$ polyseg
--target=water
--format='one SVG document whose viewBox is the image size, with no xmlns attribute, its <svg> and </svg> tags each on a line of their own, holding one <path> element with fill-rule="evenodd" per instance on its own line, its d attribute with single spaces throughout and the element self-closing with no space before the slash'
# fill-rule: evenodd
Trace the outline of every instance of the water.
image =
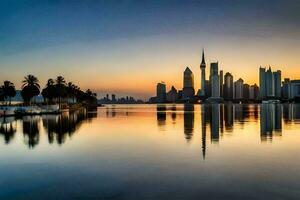
<svg viewBox="0 0 300 200">
<path fill-rule="evenodd" d="M 300 105 L 286 104 L 282 105 L 278 104 L 248 105 L 233 104 L 219 105 L 122 105 L 102 107 L 93 112 L 80 111 L 73 113 L 65 113 L 61 116 L 50 115 L 30 117 L 0 119 L 0 199 L 202 199 L 300 199 Z"/>
</svg>

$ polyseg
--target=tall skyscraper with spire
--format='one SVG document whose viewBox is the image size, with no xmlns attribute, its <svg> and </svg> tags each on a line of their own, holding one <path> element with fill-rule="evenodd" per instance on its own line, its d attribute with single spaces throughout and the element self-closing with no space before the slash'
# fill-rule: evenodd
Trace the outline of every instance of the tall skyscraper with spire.
<svg viewBox="0 0 300 200">
<path fill-rule="evenodd" d="M 205 72 L 206 66 L 204 53 L 204 49 L 202 49 L 202 60 L 200 65 L 201 75 L 201 91 L 200 95 L 203 96 L 205 96 L 206 95 L 205 90 L 206 77 Z"/>
</svg>

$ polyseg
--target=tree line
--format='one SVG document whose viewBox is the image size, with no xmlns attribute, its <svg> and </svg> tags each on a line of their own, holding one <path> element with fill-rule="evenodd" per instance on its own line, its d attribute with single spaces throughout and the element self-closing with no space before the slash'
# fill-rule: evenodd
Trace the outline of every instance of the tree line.
<svg viewBox="0 0 300 200">
<path fill-rule="evenodd" d="M 97 102 L 96 93 L 94 93 L 89 89 L 85 92 L 81 90 L 79 86 L 76 85 L 71 82 L 66 82 L 65 77 L 59 76 L 55 79 L 48 79 L 47 83 L 43 89 L 41 89 L 38 78 L 33 75 L 27 75 L 22 82 L 21 93 L 22 99 L 23 97 L 24 104 L 30 104 L 33 98 L 33 97 L 37 96 L 41 94 L 43 96 L 45 103 L 51 104 L 56 103 L 61 104 L 63 99 L 71 99 L 73 103 L 80 102 L 88 104 Z M 13 83 L 9 81 L 4 81 L 3 85 L 0 86 L 0 101 L 4 101 L 11 106 L 11 99 L 16 95 L 16 91 L 15 87 Z"/>
</svg>

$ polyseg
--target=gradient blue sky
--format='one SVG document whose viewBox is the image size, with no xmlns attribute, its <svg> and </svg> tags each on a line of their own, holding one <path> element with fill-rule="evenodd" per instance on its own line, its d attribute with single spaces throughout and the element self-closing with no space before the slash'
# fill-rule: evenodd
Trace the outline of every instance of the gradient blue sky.
<svg viewBox="0 0 300 200">
<path fill-rule="evenodd" d="M 236 80 L 240 77 L 251 84 L 258 81 L 258 67 L 271 65 L 275 69 L 281 69 L 284 77 L 300 78 L 300 71 L 299 67 L 300 59 L 300 1 L 282 0 L 262 0 L 192 1 L 179 1 L 175 0 L 147 1 L 122 0 L 116 1 L 65 1 L 55 0 L 51 1 L 3 0 L 0 3 L 0 81 L 12 80 L 18 88 L 24 75 L 33 74 L 37 76 L 43 86 L 47 79 L 59 75 L 65 76 L 67 80 L 75 82 L 85 89 L 90 88 L 96 91 L 102 96 L 107 92 L 112 92 L 120 95 L 127 94 L 145 98 L 155 94 L 155 83 L 161 81 L 165 81 L 169 87 L 173 85 L 178 88 L 182 88 L 182 73 L 187 64 L 194 72 L 196 89 L 200 87 L 200 73 L 199 64 L 202 47 L 206 50 L 207 64 L 211 61 L 219 61 L 221 70 L 232 72 Z"/>
</svg>

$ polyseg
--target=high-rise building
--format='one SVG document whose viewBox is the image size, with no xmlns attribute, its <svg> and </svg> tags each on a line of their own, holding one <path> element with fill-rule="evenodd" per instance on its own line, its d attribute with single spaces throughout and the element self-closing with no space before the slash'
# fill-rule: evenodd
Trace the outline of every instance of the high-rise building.
<svg viewBox="0 0 300 200">
<path fill-rule="evenodd" d="M 266 96 L 269 97 L 274 97 L 274 83 L 273 74 L 270 66 L 269 68 L 266 72 Z"/>
<path fill-rule="evenodd" d="M 164 82 L 160 82 L 162 83 L 157 83 L 156 94 L 157 92 L 156 99 L 157 103 L 164 103 L 166 100 L 166 86 Z"/>
<path fill-rule="evenodd" d="M 206 80 L 205 87 L 205 96 L 207 97 L 211 97 L 211 82 L 208 80 Z"/>
<path fill-rule="evenodd" d="M 218 62 L 214 62 L 216 63 L 211 63 L 210 68 L 210 74 L 211 90 L 211 97 L 216 98 L 220 98 L 220 86 L 219 82 L 218 67 Z"/>
<path fill-rule="evenodd" d="M 289 78 L 285 78 L 282 84 L 282 98 L 287 100 L 291 98 L 291 82 Z"/>
<path fill-rule="evenodd" d="M 116 95 L 114 94 L 112 94 L 112 102 L 116 102 Z"/>
<path fill-rule="evenodd" d="M 274 85 L 275 97 L 277 98 L 281 98 L 281 71 L 279 70 L 275 72 L 273 72 Z"/>
<path fill-rule="evenodd" d="M 194 97 L 195 93 L 194 86 L 194 77 L 193 72 L 188 68 L 190 67 L 186 67 L 185 72 L 184 70 L 183 83 L 183 99 L 192 99 L 190 98 Z"/>
<path fill-rule="evenodd" d="M 260 99 L 271 98 L 275 98 L 273 97 L 280 98 L 281 96 L 281 71 L 279 70 L 275 72 L 272 72 L 271 67 L 266 71 L 266 69 L 261 67 L 260 68 L 260 91 Z"/>
<path fill-rule="evenodd" d="M 255 84 L 253 85 L 251 85 L 249 89 L 249 99 L 252 100 L 256 100 L 258 98 L 259 94 L 259 89 L 257 85 Z"/>
<path fill-rule="evenodd" d="M 235 82 L 234 83 L 234 99 L 240 100 L 243 99 L 244 82 L 243 79 L 239 78 L 241 79 L 239 79 Z"/>
<path fill-rule="evenodd" d="M 300 98 L 300 80 L 291 80 L 291 97 L 292 99 L 299 98 Z"/>
<path fill-rule="evenodd" d="M 220 91 L 220 96 L 223 97 L 223 70 L 220 70 L 219 80 L 219 84 L 220 86 L 219 85 Z"/>
<path fill-rule="evenodd" d="M 201 75 L 201 91 L 200 95 L 203 96 L 207 95 L 206 94 L 206 90 L 205 92 L 206 86 L 206 77 L 205 72 L 206 66 L 204 54 L 204 50 L 202 50 L 202 60 L 200 65 Z"/>
<path fill-rule="evenodd" d="M 266 98 L 266 73 L 265 75 L 266 71 L 265 68 L 260 67 L 259 70 L 259 82 L 260 94 L 260 98 L 262 99 Z"/>
<path fill-rule="evenodd" d="M 227 72 L 224 77 L 223 95 L 225 100 L 232 100 L 233 98 L 233 76 L 228 72 Z"/>
<path fill-rule="evenodd" d="M 175 87 L 173 85 L 168 93 L 167 91 L 166 98 L 168 103 L 169 102 L 175 103 L 178 99 L 178 93 Z"/>
<path fill-rule="evenodd" d="M 243 99 L 248 100 L 249 100 L 249 97 L 250 93 L 249 95 L 250 89 L 250 85 L 248 84 L 244 84 L 243 87 Z"/>
</svg>

